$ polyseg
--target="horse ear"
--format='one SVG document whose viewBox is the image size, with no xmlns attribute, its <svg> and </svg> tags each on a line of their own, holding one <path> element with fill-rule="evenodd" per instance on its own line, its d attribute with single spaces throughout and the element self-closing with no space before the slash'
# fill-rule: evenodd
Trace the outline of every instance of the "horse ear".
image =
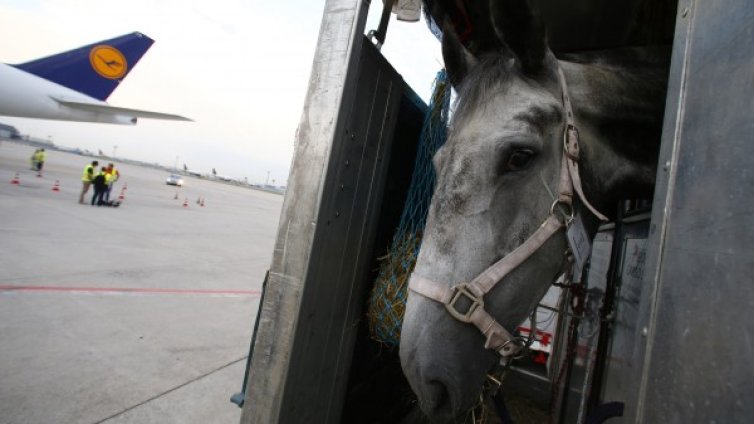
<svg viewBox="0 0 754 424">
<path fill-rule="evenodd" d="M 490 0 L 489 4 L 492 23 L 495 31 L 504 44 L 508 46 L 519 59 L 525 73 L 538 73 L 545 65 L 547 53 L 547 46 L 545 26 L 540 15 L 533 10 L 529 0 Z"/>
<path fill-rule="evenodd" d="M 443 26 L 442 47 L 442 52 L 448 77 L 452 85 L 456 87 L 461 83 L 471 68 L 477 63 L 477 59 L 464 47 L 454 29 L 452 25 L 446 20 Z"/>
</svg>

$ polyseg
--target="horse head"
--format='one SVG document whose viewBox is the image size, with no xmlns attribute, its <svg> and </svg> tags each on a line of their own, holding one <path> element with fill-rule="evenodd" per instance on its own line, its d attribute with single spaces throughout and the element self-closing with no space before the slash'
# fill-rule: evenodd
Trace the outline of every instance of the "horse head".
<svg viewBox="0 0 754 424">
<path fill-rule="evenodd" d="M 400 344 L 402 367 L 425 413 L 435 422 L 451 421 L 473 407 L 489 370 L 501 359 L 515 354 L 515 340 L 510 335 L 531 312 L 562 269 L 567 243 L 563 229 L 566 219 L 558 212 L 564 178 L 570 178 L 564 154 L 564 135 L 568 143 L 569 120 L 564 98 L 569 92 L 576 112 L 575 123 L 581 136 L 580 157 L 568 159 L 580 166 L 584 195 L 565 205 L 591 217 L 586 222 L 589 232 L 596 230 L 597 220 L 586 208 L 587 198 L 599 209 L 612 200 L 616 192 L 630 186 L 651 193 L 656 155 L 637 148 L 621 147 L 633 138 L 658 138 L 663 106 L 649 106 L 656 98 L 646 101 L 638 98 L 657 89 L 651 87 L 636 89 L 638 78 L 627 78 L 623 70 L 604 66 L 590 70 L 577 63 L 559 62 L 547 46 L 544 26 L 525 1 L 499 0 L 484 6 L 472 1 L 479 10 L 469 10 L 469 16 L 487 19 L 488 36 L 463 44 L 448 21 L 444 22 L 443 54 L 450 79 L 459 94 L 447 142 L 433 158 L 437 180 L 418 258 L 411 279 Z M 475 295 L 459 289 L 524 244 L 530 252 L 504 273 L 505 277 L 486 292 Z M 620 125 L 606 126 L 604 116 L 609 114 L 610 95 L 623 94 L 637 97 L 636 102 L 617 102 L 634 111 L 626 119 L 633 128 L 621 133 Z M 452 316 L 471 314 L 475 297 L 483 302 L 484 324 L 469 325 L 470 317 Z M 541 228 L 550 225 L 547 236 L 532 249 L 530 239 L 541 238 Z M 500 326 L 499 334 L 489 334 L 488 327 Z M 613 144 L 594 141 L 612 137 Z M 565 79 L 569 79 L 571 90 L 564 90 Z M 664 84 L 660 75 L 656 85 Z"/>
</svg>

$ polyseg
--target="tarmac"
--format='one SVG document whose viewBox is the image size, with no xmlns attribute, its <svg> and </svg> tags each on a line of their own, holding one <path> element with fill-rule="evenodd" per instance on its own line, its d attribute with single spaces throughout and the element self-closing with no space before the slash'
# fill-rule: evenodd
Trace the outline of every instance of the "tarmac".
<svg viewBox="0 0 754 424">
<path fill-rule="evenodd" d="M 42 178 L 28 168 L 33 147 L 4 141 L 0 142 L 0 424 L 133 423 L 239 423 L 240 409 L 228 399 L 240 390 L 263 278 L 270 263 L 283 197 L 277 194 L 187 177 L 183 188 L 165 185 L 168 172 L 115 162 L 122 175 L 111 194 L 111 200 L 124 193 L 122 206 L 114 208 L 78 204 L 82 169 L 94 158 L 49 150 Z M 17 172 L 20 184 L 10 184 Z M 51 190 L 57 180 L 61 191 Z M 200 196 L 204 199 L 204 207 L 196 203 Z M 110 160 L 98 159 L 101 166 Z"/>
</svg>

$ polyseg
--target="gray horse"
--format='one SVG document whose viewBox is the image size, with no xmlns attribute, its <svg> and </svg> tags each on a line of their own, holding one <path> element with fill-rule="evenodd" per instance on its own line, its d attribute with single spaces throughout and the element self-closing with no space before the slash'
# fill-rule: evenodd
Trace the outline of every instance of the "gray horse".
<svg viewBox="0 0 754 424">
<path fill-rule="evenodd" d="M 449 75 L 459 95 L 448 141 L 434 158 L 437 180 L 423 240 L 414 271 L 402 331 L 400 349 L 401 365 L 424 411 L 433 422 L 452 421 L 467 412 L 477 400 L 487 372 L 499 361 L 513 354 L 508 350 L 516 343 L 503 336 L 498 339 L 452 316 L 446 303 L 460 291 L 450 288 L 473 280 L 493 264 L 539 234 L 538 229 L 553 221 L 554 229 L 483 298 L 485 311 L 501 326 L 500 334 L 513 331 L 530 313 L 562 269 L 566 247 L 565 218 L 554 222 L 549 216 L 557 213 L 562 180 L 574 177 L 565 167 L 565 162 L 578 167 L 571 187 L 584 192 L 581 196 L 573 195 L 572 207 L 584 220 L 587 234 L 592 237 L 598 224 L 597 210 L 610 214 L 618 198 L 650 198 L 653 189 L 667 80 L 669 49 L 611 51 L 556 58 L 547 45 L 543 26 L 523 3 L 503 13 L 497 5 L 512 2 L 491 2 L 489 14 L 496 40 L 472 53 L 464 47 L 448 22 L 444 24 L 443 53 Z M 565 81 L 580 142 L 578 159 L 564 153 L 564 127 L 572 133 L 564 100 Z M 474 296 L 466 293 L 454 308 L 462 316 Z M 415 280 L 427 281 L 424 289 L 418 289 Z"/>
</svg>

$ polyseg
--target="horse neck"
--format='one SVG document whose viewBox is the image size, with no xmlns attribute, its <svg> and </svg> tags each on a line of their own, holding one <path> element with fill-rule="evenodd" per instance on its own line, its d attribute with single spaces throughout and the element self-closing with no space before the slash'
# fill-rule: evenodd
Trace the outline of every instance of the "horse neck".
<svg viewBox="0 0 754 424">
<path fill-rule="evenodd" d="M 668 67 L 661 51 L 642 52 L 635 50 L 625 50 L 624 52 L 594 53 L 570 56 L 560 63 L 565 74 L 577 124 L 581 134 L 582 156 L 580 163 L 585 193 L 595 205 L 607 212 L 611 212 L 617 200 L 625 198 L 651 198 L 653 190 L 661 132 Z"/>
</svg>

